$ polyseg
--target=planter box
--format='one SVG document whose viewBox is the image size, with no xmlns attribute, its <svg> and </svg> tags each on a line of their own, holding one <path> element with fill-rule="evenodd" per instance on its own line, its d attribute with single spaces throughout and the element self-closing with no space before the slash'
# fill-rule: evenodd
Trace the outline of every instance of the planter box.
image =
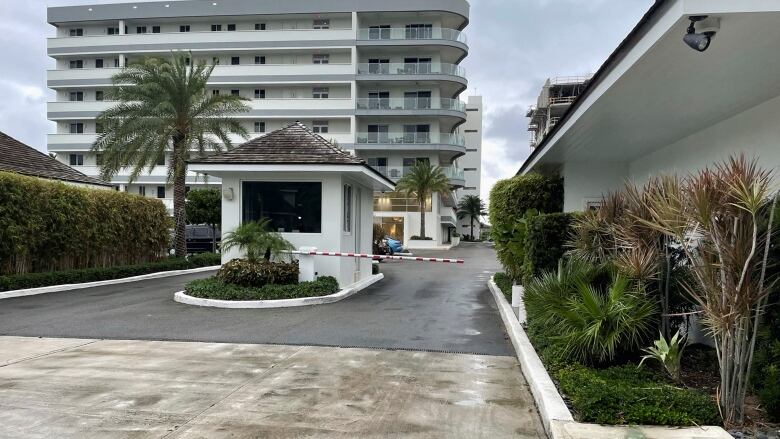
<svg viewBox="0 0 780 439">
<path fill-rule="evenodd" d="M 444 250 L 449 248 L 451 246 L 445 245 L 443 246 L 438 244 L 433 240 L 410 240 L 406 243 L 405 248 L 409 250 Z"/>
<path fill-rule="evenodd" d="M 451 240 L 451 245 L 454 247 L 459 245 L 460 243 L 461 238 L 459 237 L 452 237 Z"/>
</svg>

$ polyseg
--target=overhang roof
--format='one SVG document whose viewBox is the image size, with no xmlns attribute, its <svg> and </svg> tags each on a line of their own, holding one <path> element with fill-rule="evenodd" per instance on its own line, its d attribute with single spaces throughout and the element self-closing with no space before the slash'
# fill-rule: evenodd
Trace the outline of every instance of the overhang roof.
<svg viewBox="0 0 780 439">
<path fill-rule="evenodd" d="M 40 178 L 92 185 L 107 186 L 111 185 L 86 175 L 11 137 L 0 131 L 0 171 L 7 171 Z"/>
<path fill-rule="evenodd" d="M 519 175 L 544 166 L 555 166 L 570 161 L 630 162 L 770 99 L 780 95 L 780 82 L 776 79 L 780 67 L 780 53 L 776 50 L 780 41 L 780 2 L 771 3 L 758 0 L 731 1 L 699 0 L 658 0 L 597 72 L 585 90 L 520 168 Z M 707 52 L 699 53 L 686 46 L 682 40 L 691 15 L 707 15 L 720 18 L 720 28 Z"/>
<path fill-rule="evenodd" d="M 391 189 L 396 185 L 391 180 L 370 166 L 362 159 L 342 150 L 319 135 L 311 131 L 299 121 L 285 127 L 249 141 L 231 150 L 189 161 L 191 169 L 206 173 L 224 171 L 254 169 L 261 170 L 280 169 L 293 167 L 298 170 L 305 171 L 313 167 L 334 166 L 340 169 L 358 168 L 362 171 L 369 174 L 376 180 L 383 182 L 385 187 Z"/>
</svg>

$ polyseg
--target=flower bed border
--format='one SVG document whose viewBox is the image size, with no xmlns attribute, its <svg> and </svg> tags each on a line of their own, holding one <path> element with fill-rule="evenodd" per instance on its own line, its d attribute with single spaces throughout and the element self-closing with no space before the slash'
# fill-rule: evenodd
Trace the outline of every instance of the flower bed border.
<svg viewBox="0 0 780 439">
<path fill-rule="evenodd" d="M 708 439 L 734 439 L 723 428 L 716 426 L 686 427 L 648 426 L 606 426 L 576 422 L 517 318 L 511 306 L 491 275 L 488 286 L 495 300 L 507 333 L 511 341 L 524 376 L 530 388 L 538 409 L 545 429 L 549 437 L 553 439 L 575 438 L 586 439 L 600 439 L 634 437 L 643 437 L 649 439 L 680 439 L 685 438 Z M 634 436 L 629 436 L 630 432 L 635 432 Z"/>
<path fill-rule="evenodd" d="M 384 274 L 380 273 L 350 285 L 333 294 L 325 296 L 288 299 L 245 301 L 236 301 L 199 298 L 187 295 L 185 291 L 180 291 L 174 294 L 174 301 L 184 304 L 205 307 L 235 309 L 267 309 L 306 306 L 333 303 L 345 299 L 354 295 L 384 278 Z"/>
</svg>

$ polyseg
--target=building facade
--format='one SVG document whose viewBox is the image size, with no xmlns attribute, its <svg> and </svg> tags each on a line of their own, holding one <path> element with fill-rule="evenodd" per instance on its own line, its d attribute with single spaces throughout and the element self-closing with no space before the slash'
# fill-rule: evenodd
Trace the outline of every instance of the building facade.
<svg viewBox="0 0 780 439">
<path fill-rule="evenodd" d="M 529 119 L 528 130 L 530 134 L 530 145 L 533 150 L 555 126 L 587 85 L 592 75 L 582 76 L 560 76 L 547 79 L 537 100 L 537 104 L 529 107 L 526 114 Z"/>
<path fill-rule="evenodd" d="M 469 51 L 463 30 L 468 24 L 469 5 L 465 0 L 325 1 L 291 0 L 275 3 L 246 0 L 185 0 L 181 1 L 93 5 L 48 8 L 48 20 L 58 31 L 48 42 L 48 54 L 56 60 L 56 68 L 48 72 L 48 86 L 56 91 L 56 101 L 48 104 L 48 118 L 57 124 L 57 131 L 49 136 L 48 149 L 58 154 L 58 159 L 89 175 L 96 175 L 100 156 L 88 151 L 98 132 L 94 117 L 113 104 L 104 99 L 118 68 L 147 56 L 170 56 L 171 51 L 185 51 L 216 66 L 210 80 L 211 92 L 236 94 L 248 98 L 251 111 L 237 115 L 254 138 L 299 120 L 314 132 L 361 157 L 392 180 L 399 180 L 417 160 L 441 166 L 450 178 L 453 194 L 432 197 L 426 234 L 440 243 L 447 242 L 455 217 L 456 190 L 466 185 L 464 173 L 456 159 L 466 154 L 466 140 L 461 126 L 467 121 L 467 104 L 458 98 L 468 85 L 461 63 Z M 397 237 L 405 239 L 419 232 L 419 207 L 402 195 L 377 192 L 374 201 L 377 222 L 385 223 Z M 117 175 L 112 183 L 127 191 L 160 198 L 172 206 L 172 188 L 165 186 L 167 172 L 163 162 L 150 173 L 129 184 L 126 174 Z M 187 180 L 190 187 L 221 183 L 191 172 Z"/>
<path fill-rule="evenodd" d="M 483 115 L 483 100 L 481 96 L 468 96 L 466 101 L 467 121 L 463 126 L 466 148 L 466 154 L 458 160 L 459 167 L 464 171 L 464 187 L 458 191 L 458 200 L 468 195 L 481 196 L 481 179 Z M 458 219 L 458 233 L 463 236 L 472 234 L 470 218 L 466 217 Z M 481 220 L 474 218 L 473 237 L 481 238 Z"/>
</svg>

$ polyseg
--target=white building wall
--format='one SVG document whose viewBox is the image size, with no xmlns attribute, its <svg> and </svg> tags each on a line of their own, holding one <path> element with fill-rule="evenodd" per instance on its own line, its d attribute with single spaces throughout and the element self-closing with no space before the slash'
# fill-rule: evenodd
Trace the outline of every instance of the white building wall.
<svg viewBox="0 0 780 439">
<path fill-rule="evenodd" d="M 464 170 L 465 182 L 465 187 L 457 192 L 458 200 L 467 195 L 481 196 L 482 158 L 483 112 L 483 101 L 482 96 L 469 96 L 467 100 L 467 122 L 459 128 L 464 135 L 466 143 L 466 154 L 457 160 L 459 168 Z M 469 218 L 458 219 L 458 232 L 462 235 L 471 234 L 471 222 Z M 474 237 L 481 237 L 480 220 L 474 219 Z"/>
<path fill-rule="evenodd" d="M 588 202 L 597 202 L 602 199 L 602 194 L 618 189 L 622 186 L 628 175 L 628 165 L 624 163 L 566 162 L 561 170 L 561 174 L 564 179 L 564 212 L 574 212 L 586 210 Z"/>
</svg>

